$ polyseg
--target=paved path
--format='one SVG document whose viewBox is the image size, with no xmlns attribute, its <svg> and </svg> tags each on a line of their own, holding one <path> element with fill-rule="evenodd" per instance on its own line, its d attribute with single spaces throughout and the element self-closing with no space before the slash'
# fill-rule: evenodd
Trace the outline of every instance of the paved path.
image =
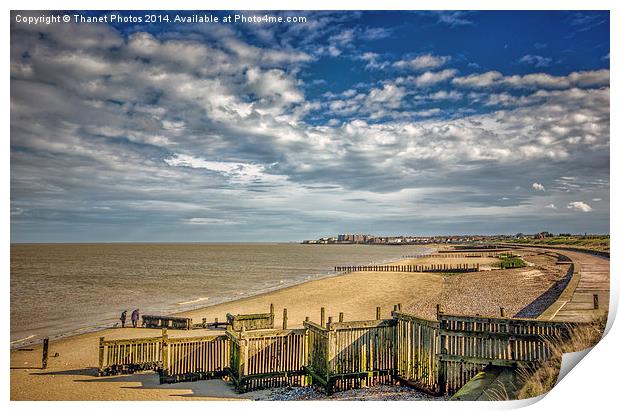
<svg viewBox="0 0 620 411">
<path fill-rule="evenodd" d="M 608 258 L 596 256 L 585 253 L 572 251 L 556 250 L 572 259 L 578 269 L 579 276 L 579 280 L 574 291 L 567 301 L 563 303 L 555 313 L 551 315 L 550 319 L 556 321 L 568 321 L 579 322 L 590 321 L 606 313 L 609 307 L 610 282 L 610 261 Z M 599 309 L 594 309 L 594 294 L 598 295 L 599 301 Z"/>
</svg>

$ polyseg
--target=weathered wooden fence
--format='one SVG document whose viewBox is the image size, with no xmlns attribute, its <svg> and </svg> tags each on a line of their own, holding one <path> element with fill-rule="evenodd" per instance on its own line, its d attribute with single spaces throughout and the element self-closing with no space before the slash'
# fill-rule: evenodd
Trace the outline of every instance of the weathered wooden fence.
<svg viewBox="0 0 620 411">
<path fill-rule="evenodd" d="M 304 368 L 307 363 L 307 341 L 305 329 L 261 330 L 255 330 L 236 332 L 230 328 L 225 335 L 230 341 L 229 372 L 237 388 L 241 392 L 251 390 L 284 386 L 305 386 L 307 383 Z"/>
<path fill-rule="evenodd" d="M 146 315 L 142 315 L 142 321 L 143 327 L 150 328 L 182 329 L 188 330 L 192 328 L 192 319 L 190 318 L 178 317 L 164 316 Z"/>
<path fill-rule="evenodd" d="M 462 252 L 441 252 L 434 254 L 430 254 L 423 257 L 427 258 L 483 258 L 498 257 L 504 255 L 513 256 L 512 251 L 508 250 L 503 251 L 479 252 L 468 252 L 470 251 Z"/>
<path fill-rule="evenodd" d="M 486 365 L 508 366 L 535 366 L 550 358 L 552 342 L 568 336 L 569 327 L 566 323 L 496 317 L 468 317 L 443 314 L 438 307 L 437 320 L 420 319 L 402 312 L 397 305 L 390 319 L 344 322 L 341 314 L 340 321 L 326 320 L 322 309 L 320 325 L 306 318 L 301 329 L 261 329 L 236 331 L 230 324 L 225 334 L 184 338 L 168 338 L 165 329 L 160 337 L 125 340 L 99 341 L 99 375 L 107 375 L 152 369 L 159 370 L 161 383 L 216 378 L 229 374 L 239 391 L 285 386 L 318 385 L 328 393 L 353 388 L 398 381 L 437 395 L 454 393 Z"/>
<path fill-rule="evenodd" d="M 495 248 L 487 248 L 483 247 L 477 248 L 460 248 L 456 247 L 458 248 L 447 250 L 438 250 L 437 253 L 440 254 L 456 254 L 479 253 L 503 253 L 512 251 L 509 247 Z"/>
<path fill-rule="evenodd" d="M 275 319 L 273 303 L 271 304 L 269 313 L 249 314 L 235 314 L 237 315 L 227 314 L 227 321 L 234 331 L 240 331 L 245 328 L 245 330 L 270 329 L 274 327 L 274 317 Z"/>
<path fill-rule="evenodd" d="M 163 337 L 132 339 L 106 340 L 101 336 L 99 343 L 99 363 L 98 372 L 100 376 L 134 372 L 144 370 L 152 370 L 159 369 L 162 365 L 162 347 Z"/>
<path fill-rule="evenodd" d="M 512 367 L 521 366 L 532 367 L 549 359 L 551 355 L 551 347 L 554 342 L 567 337 L 568 329 L 567 323 L 522 319 L 453 316 L 440 314 L 438 317 L 440 342 L 439 351 L 439 371 L 438 376 L 439 392 L 454 393 L 478 372 L 488 365 L 495 365 Z"/>
<path fill-rule="evenodd" d="M 328 393 L 382 383 L 392 383 L 394 374 L 395 364 L 396 339 L 394 332 L 394 319 L 383 320 L 342 322 L 328 322 L 325 327 L 310 321 L 305 321 L 304 326 L 307 331 L 308 339 L 308 363 L 306 370 L 312 379 L 312 383 L 323 387 Z"/>
<path fill-rule="evenodd" d="M 170 383 L 184 381 L 192 381 L 224 377 L 230 358 L 230 340 L 223 335 L 205 336 L 182 338 L 169 338 L 164 334 L 162 345 L 162 365 L 159 370 L 160 378 L 160 383 Z"/>
<path fill-rule="evenodd" d="M 361 271 L 392 272 L 439 272 L 454 273 L 475 272 L 479 271 L 479 263 L 473 264 L 463 263 L 461 264 L 426 264 L 404 265 L 375 265 L 353 266 L 338 266 L 334 267 L 334 271 L 342 271 L 346 272 Z"/>
<path fill-rule="evenodd" d="M 421 319 L 411 315 L 395 311 L 391 314 L 396 321 L 396 340 L 398 344 L 396 375 L 397 379 L 406 384 L 434 394 L 439 393 L 439 382 L 438 377 L 439 367 L 438 363 L 439 341 L 439 322 Z"/>
</svg>

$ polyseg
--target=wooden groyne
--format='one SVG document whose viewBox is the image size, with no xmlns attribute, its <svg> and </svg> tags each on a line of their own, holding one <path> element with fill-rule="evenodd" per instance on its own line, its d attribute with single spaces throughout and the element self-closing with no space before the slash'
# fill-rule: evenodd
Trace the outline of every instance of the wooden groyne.
<svg viewBox="0 0 620 411">
<path fill-rule="evenodd" d="M 323 309 L 320 322 L 305 320 L 302 328 L 287 329 L 284 321 L 282 329 L 271 328 L 235 331 L 230 324 L 224 334 L 186 338 L 168 338 L 166 330 L 162 330 L 162 337 L 144 339 L 100 341 L 99 375 L 108 375 L 146 370 L 158 370 L 161 383 L 230 377 L 239 392 L 282 386 L 318 386 L 327 393 L 372 385 L 399 382 L 437 395 L 452 394 L 487 365 L 535 367 L 550 358 L 552 340 L 565 338 L 568 328 L 568 323 L 497 317 L 469 317 L 444 314 L 438 306 L 437 320 L 426 320 L 401 312 L 397 304 L 388 319 L 382 318 L 378 308 L 376 320 L 344 322 L 341 314 L 338 322 L 330 317 L 326 322 Z"/>
<path fill-rule="evenodd" d="M 106 340 L 101 336 L 99 343 L 99 361 L 98 374 L 101 376 L 105 375 L 126 374 L 144 370 L 155 370 L 160 369 L 163 365 L 163 337 L 131 339 Z"/>
<path fill-rule="evenodd" d="M 505 250 L 507 251 L 495 252 L 479 252 L 481 251 L 474 252 L 466 251 L 462 252 L 458 252 L 444 251 L 436 253 L 429 254 L 425 254 L 403 255 L 402 258 L 405 259 L 434 258 L 432 259 L 443 258 L 449 259 L 456 258 L 487 258 L 503 256 L 507 256 L 512 257 L 513 255 L 512 250 Z"/>
<path fill-rule="evenodd" d="M 480 270 L 480 266 L 479 263 L 474 264 L 464 263 L 462 264 L 425 264 L 403 265 L 372 265 L 350 266 L 335 266 L 333 271 L 342 272 L 368 271 L 377 272 L 434 272 L 455 273 L 476 272 Z"/>
<path fill-rule="evenodd" d="M 142 315 L 142 321 L 143 327 L 150 328 L 182 329 L 188 330 L 192 328 L 192 319 L 183 317 L 158 316 L 152 315 Z"/>
<path fill-rule="evenodd" d="M 233 331 L 249 330 L 268 329 L 274 327 L 274 307 L 271 303 L 269 313 L 249 314 L 236 314 L 238 315 L 227 314 L 227 323 L 229 324 Z"/>
<path fill-rule="evenodd" d="M 268 329 L 236 332 L 230 328 L 225 334 L 230 342 L 231 352 L 229 359 L 228 371 L 238 391 L 242 392 L 252 390 L 278 387 L 283 386 L 307 386 L 306 374 L 304 368 L 307 363 L 307 341 L 305 329 L 282 330 Z"/>
<path fill-rule="evenodd" d="M 225 377 L 230 361 L 230 341 L 225 335 L 182 338 L 168 338 L 165 331 L 162 337 L 162 366 L 158 369 L 160 376 L 160 383 L 169 383 L 200 380 Z"/>
</svg>

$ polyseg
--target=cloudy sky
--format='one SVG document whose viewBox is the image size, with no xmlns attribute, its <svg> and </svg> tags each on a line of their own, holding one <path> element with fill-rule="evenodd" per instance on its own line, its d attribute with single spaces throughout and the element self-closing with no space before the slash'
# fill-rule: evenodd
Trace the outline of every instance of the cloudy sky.
<svg viewBox="0 0 620 411">
<path fill-rule="evenodd" d="M 42 13 L 11 13 L 11 241 L 17 242 L 146 241 L 292 241 L 347 232 L 363 232 L 388 235 L 407 234 L 511 233 L 536 231 L 609 233 L 609 14 L 605 12 L 319 12 L 278 14 L 307 17 L 306 23 L 261 24 L 144 24 L 18 24 L 15 17 Z"/>
</svg>

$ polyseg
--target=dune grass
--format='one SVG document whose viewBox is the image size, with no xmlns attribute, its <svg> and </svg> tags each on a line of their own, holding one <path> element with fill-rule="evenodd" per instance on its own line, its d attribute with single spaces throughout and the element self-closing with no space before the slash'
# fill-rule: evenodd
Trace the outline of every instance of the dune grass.
<svg viewBox="0 0 620 411">
<path fill-rule="evenodd" d="M 552 358 L 540 367 L 536 369 L 531 369 L 521 368 L 519 371 L 519 376 L 525 383 L 517 395 L 517 399 L 525 399 L 542 395 L 550 391 L 556 383 L 559 373 L 561 365 L 562 354 L 572 352 L 582 351 L 593 346 L 602 338 L 604 331 L 607 318 L 603 318 L 599 321 L 587 325 L 577 326 L 570 329 L 568 338 L 561 341 L 551 341 Z"/>
<path fill-rule="evenodd" d="M 506 240 L 506 242 L 521 244 L 545 245 L 558 246 L 566 246 L 591 250 L 602 251 L 610 251 L 610 237 L 607 235 L 598 236 L 594 235 L 592 236 L 557 236 L 540 239 L 522 239 Z"/>
</svg>

